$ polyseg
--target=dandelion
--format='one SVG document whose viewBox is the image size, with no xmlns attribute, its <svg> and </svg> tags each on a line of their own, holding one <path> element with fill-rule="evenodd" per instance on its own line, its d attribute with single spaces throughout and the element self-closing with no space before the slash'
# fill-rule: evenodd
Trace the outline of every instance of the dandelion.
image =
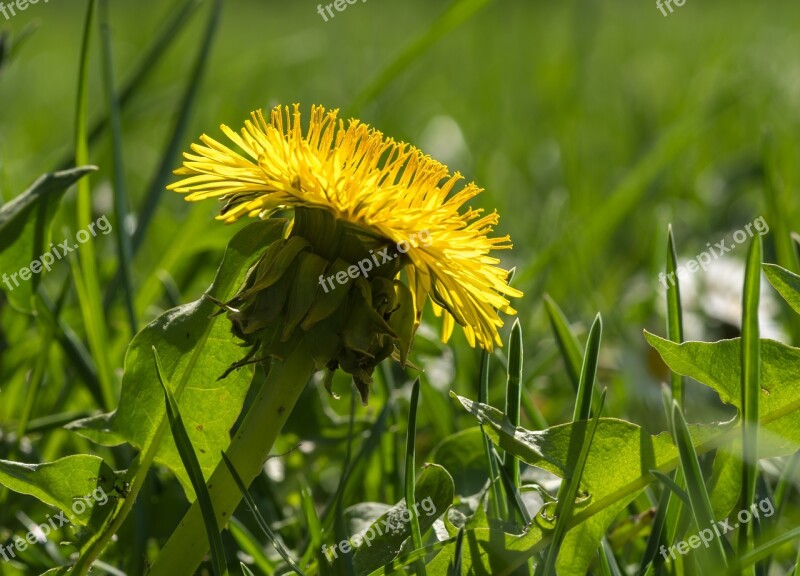
<svg viewBox="0 0 800 576">
<path fill-rule="evenodd" d="M 315 332 L 319 342 L 315 359 L 329 369 L 341 368 L 352 375 L 365 401 L 371 374 L 376 364 L 391 355 L 404 363 L 428 299 L 436 316 L 443 317 L 442 340 L 448 341 L 456 323 L 461 326 L 470 345 L 489 350 L 502 345 L 498 330 L 503 324 L 498 312 L 515 314 L 508 299 L 522 294 L 507 284 L 508 275 L 491 252 L 511 248 L 509 237 L 489 237 L 499 216 L 463 206 L 483 190 L 472 183 L 455 190 L 462 177 L 410 145 L 393 140 L 358 120 L 341 121 L 335 112 L 312 106 L 310 123 L 304 134 L 299 106 L 273 108 L 268 122 L 261 111 L 254 112 L 239 133 L 224 125 L 220 128 L 240 152 L 204 134 L 175 173 L 185 177 L 169 187 L 193 202 L 215 197 L 224 204 L 217 219 L 230 223 L 245 217 L 269 218 L 289 213 L 284 238 L 269 246 L 251 270 L 241 291 L 225 305 L 236 335 L 253 345 L 252 353 L 280 359 L 303 337 Z M 325 291 L 316 279 L 340 274 L 381 252 L 388 263 L 357 277 L 344 289 Z M 423 229 L 430 239 L 424 244 L 413 241 Z"/>
</svg>

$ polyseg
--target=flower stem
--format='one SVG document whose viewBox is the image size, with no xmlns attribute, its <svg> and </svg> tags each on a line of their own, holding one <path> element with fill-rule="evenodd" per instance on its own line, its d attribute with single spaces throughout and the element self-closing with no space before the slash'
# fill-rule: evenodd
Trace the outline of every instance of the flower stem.
<svg viewBox="0 0 800 576">
<path fill-rule="evenodd" d="M 261 472 L 263 465 L 295 404 L 299 398 L 315 369 L 308 340 L 303 340 L 283 362 L 275 362 L 229 447 L 225 453 L 248 486 Z M 177 576 L 194 574 L 209 548 L 199 504 L 195 501 L 185 515 L 152 566 L 149 575 L 154 576 Z M 208 482 L 208 487 L 220 529 L 224 528 L 243 497 L 225 464 L 221 460 Z"/>
</svg>

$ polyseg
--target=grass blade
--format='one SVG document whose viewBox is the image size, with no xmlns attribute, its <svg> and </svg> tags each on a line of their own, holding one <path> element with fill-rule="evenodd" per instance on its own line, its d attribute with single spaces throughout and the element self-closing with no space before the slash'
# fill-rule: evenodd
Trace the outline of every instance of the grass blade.
<svg viewBox="0 0 800 576">
<path fill-rule="evenodd" d="M 90 349 L 97 365 L 98 376 L 103 396 L 105 409 L 112 410 L 116 402 L 116 395 L 110 361 L 111 355 L 107 350 L 108 339 L 106 332 L 105 317 L 101 308 L 100 286 L 94 244 L 89 242 L 83 244 L 78 254 L 78 263 L 75 268 L 76 272 L 76 289 L 79 279 L 83 289 L 77 289 L 82 317 L 84 322 Z M 75 166 L 88 165 L 89 157 L 88 125 L 88 80 L 89 58 L 96 0 L 89 0 L 86 13 L 80 60 L 78 90 L 76 101 L 75 128 Z M 93 223 L 90 182 L 87 177 L 78 181 L 76 200 L 77 208 L 76 221 L 78 228 L 85 230 Z"/>
<path fill-rule="evenodd" d="M 243 498 L 256 520 L 259 526 L 271 543 L 293 571 L 300 576 L 305 576 L 303 572 L 293 559 L 283 544 L 277 537 L 271 529 L 259 511 L 255 502 L 249 492 L 246 486 L 226 454 L 222 452 L 222 457 L 235 482 L 242 494 Z"/>
<path fill-rule="evenodd" d="M 509 346 L 506 397 L 506 414 L 513 426 L 518 427 L 520 422 L 522 367 L 523 361 L 522 357 L 523 351 L 522 336 L 520 322 L 517 318 L 512 327 Z M 504 471 L 510 480 L 512 491 L 507 493 L 509 500 L 513 500 L 513 494 L 518 493 L 521 485 L 520 476 L 520 461 L 512 455 L 507 453 L 503 465 Z"/>
<path fill-rule="evenodd" d="M 225 555 L 220 533 L 209 492 L 193 446 L 184 426 L 177 402 L 172 394 L 171 388 L 163 372 L 157 350 L 154 346 L 152 349 L 159 381 L 164 391 L 166 402 L 167 415 L 174 440 L 182 461 L 190 478 L 200 505 L 209 540 L 213 571 L 218 576 L 222 576 L 227 574 Z"/>
<path fill-rule="evenodd" d="M 489 517 L 501 520 L 507 517 L 505 496 L 501 493 L 501 489 L 498 488 L 497 481 L 499 473 L 496 461 L 493 455 L 493 449 L 487 435 L 483 431 L 483 441 L 489 475 L 489 488 L 491 492 L 489 512 Z M 480 370 L 479 399 L 482 403 L 489 404 L 488 393 L 489 387 L 488 383 L 490 358 L 489 353 L 483 350 L 481 358 Z"/>
<path fill-rule="evenodd" d="M 666 268 L 667 288 L 667 339 L 677 343 L 683 343 L 683 328 L 679 278 L 677 274 L 677 257 L 672 228 L 670 224 L 668 231 L 667 262 Z M 671 371 L 671 389 L 673 399 L 677 401 L 682 408 L 684 405 L 684 387 L 683 376 Z"/>
<path fill-rule="evenodd" d="M 500 478 L 502 482 L 509 500 L 509 508 L 514 510 L 521 520 L 524 526 L 530 523 L 531 519 L 523 500 L 520 489 L 514 486 L 513 481 L 503 464 L 503 462 L 496 450 L 492 446 L 492 453 L 493 457 L 497 463 L 500 471 Z"/>
<path fill-rule="evenodd" d="M 128 212 L 128 200 L 125 186 L 121 120 L 120 115 L 120 104 L 114 88 L 114 75 L 108 0 L 100 0 L 100 21 L 102 41 L 102 51 L 104 86 L 108 107 L 112 139 L 114 219 L 114 225 L 117 242 L 117 252 L 121 273 L 125 306 L 132 335 L 138 332 L 136 314 L 133 301 L 132 258 L 130 238 L 126 230 L 126 223 Z"/>
<path fill-rule="evenodd" d="M 415 453 L 416 425 L 420 388 L 420 381 L 418 377 L 413 384 L 410 405 L 407 433 L 405 475 L 405 494 L 406 506 L 409 511 L 410 519 L 411 536 L 414 550 L 423 548 L 423 544 L 418 515 L 415 505 L 415 494 L 416 474 Z M 415 564 L 416 576 L 426 576 L 424 560 L 418 560 Z"/>
<path fill-rule="evenodd" d="M 306 567 L 316 553 L 321 549 L 322 543 L 322 525 L 314 504 L 311 488 L 305 477 L 301 477 L 300 491 L 301 503 L 309 537 L 309 543 L 306 552 L 301 561 L 301 566 Z"/>
<path fill-rule="evenodd" d="M 559 490 L 559 496 L 555 511 L 556 523 L 551 543 L 548 548 L 544 566 L 544 575 L 555 574 L 555 566 L 558 554 L 570 520 L 579 488 L 580 481 L 589 451 L 599 420 L 606 394 L 605 390 L 601 393 L 600 402 L 593 418 L 586 428 L 583 436 L 580 440 L 580 451 L 574 468 L 571 474 L 562 481 L 562 487 L 566 484 L 567 488 Z M 587 348 L 587 355 L 591 352 Z"/>
<path fill-rule="evenodd" d="M 679 469 L 669 478 L 674 481 L 674 486 L 666 485 L 671 488 L 676 488 L 681 491 L 668 490 L 663 510 L 659 509 L 657 520 L 659 524 L 655 526 L 648 541 L 643 566 L 652 561 L 661 545 L 670 545 L 681 525 L 682 520 L 686 521 L 688 517 L 683 506 L 684 499 L 679 496 L 684 493 L 685 481 Z M 684 338 L 681 295 L 680 297 L 680 278 L 677 272 L 677 253 L 671 224 L 668 228 L 668 236 L 665 275 L 662 281 L 666 288 L 667 327 L 667 338 L 676 343 L 682 343 Z M 672 402 L 676 399 L 682 408 L 685 398 L 684 377 L 671 370 L 670 375 L 670 387 L 662 390 L 664 397 L 664 406 L 670 430 L 674 429 L 672 410 Z"/>
<path fill-rule="evenodd" d="M 271 576 L 276 572 L 276 568 L 266 554 L 263 549 L 262 543 L 254 536 L 242 522 L 235 517 L 231 517 L 229 521 L 228 526 L 231 534 L 245 554 L 249 555 L 253 560 L 253 564 L 264 574 Z"/>
<path fill-rule="evenodd" d="M 139 212 L 138 223 L 132 241 L 133 254 L 136 254 L 141 246 L 147 230 L 179 156 L 179 152 L 187 129 L 197 96 L 201 93 L 200 86 L 204 77 L 213 44 L 219 24 L 222 6 L 222 0 L 214 0 L 201 45 L 179 106 L 177 117 L 170 139 L 165 152 L 161 158 L 161 162 L 148 190 L 144 203 Z"/>
<path fill-rule="evenodd" d="M 691 506 L 691 502 L 686 491 L 681 487 L 669 476 L 657 470 L 650 470 L 650 473 L 663 483 L 668 490 L 675 495 L 688 506 Z"/>
<path fill-rule="evenodd" d="M 614 556 L 610 545 L 607 540 L 604 538 L 601 545 L 600 555 L 601 567 L 601 573 L 605 576 L 624 576 Z"/>
<path fill-rule="evenodd" d="M 741 509 L 747 508 L 755 500 L 758 465 L 757 437 L 758 433 L 758 409 L 760 390 L 760 339 L 758 319 L 760 292 L 760 280 L 762 256 L 761 236 L 755 236 L 751 244 L 748 256 L 743 295 L 742 338 L 741 342 L 742 374 L 741 390 L 742 394 L 742 480 Z M 753 538 L 751 527 L 748 523 L 743 525 L 739 535 L 739 555 L 744 554 Z"/>
<path fill-rule="evenodd" d="M 203 0 L 187 0 L 174 14 L 174 15 L 155 36 L 154 40 L 138 63 L 128 79 L 119 91 L 119 100 L 120 108 L 124 109 L 126 105 L 132 98 L 143 84 L 149 74 L 156 69 L 159 61 L 168 51 L 170 44 L 178 38 L 182 27 L 187 23 L 193 11 L 201 4 Z M 109 119 L 107 115 L 94 122 L 88 136 L 90 145 L 102 134 L 106 127 Z M 59 170 L 64 170 L 72 165 L 75 154 L 73 150 L 61 161 Z"/>
<path fill-rule="evenodd" d="M 599 357 L 600 344 L 602 336 L 602 319 L 598 313 L 593 323 L 587 341 L 586 352 L 584 357 L 573 416 L 573 421 L 583 420 L 587 420 L 591 417 L 592 407 L 592 393 L 595 386 L 595 381 Z"/>
<path fill-rule="evenodd" d="M 578 339 L 573 333 L 566 317 L 563 312 L 557 304 L 549 295 L 544 295 L 545 306 L 552 329 L 559 349 L 564 360 L 565 367 L 576 392 L 578 390 L 583 353 L 582 353 Z"/>
<path fill-rule="evenodd" d="M 686 482 L 687 490 L 691 508 L 698 530 L 705 528 L 714 524 L 714 517 L 712 507 L 695 449 L 682 410 L 677 402 L 673 400 L 673 419 L 674 425 L 673 434 L 675 443 L 678 449 L 681 466 Z M 715 565 L 727 566 L 726 556 L 720 538 L 713 539 L 714 544 L 709 548 L 714 557 Z"/>
<path fill-rule="evenodd" d="M 459 530 L 457 536 L 456 545 L 454 554 L 455 560 L 453 567 L 452 576 L 462 576 L 462 566 L 463 544 L 465 528 L 462 526 Z"/>
<path fill-rule="evenodd" d="M 778 549 L 787 543 L 800 538 L 800 527 L 796 527 L 780 534 L 771 540 L 748 552 L 747 554 L 739 556 L 728 572 L 731 576 L 743 574 L 748 569 L 752 569 L 753 565 L 769 557 Z M 800 563 L 795 568 L 793 573 L 797 576 Z M 800 560 L 800 554 L 797 559 Z"/>
</svg>

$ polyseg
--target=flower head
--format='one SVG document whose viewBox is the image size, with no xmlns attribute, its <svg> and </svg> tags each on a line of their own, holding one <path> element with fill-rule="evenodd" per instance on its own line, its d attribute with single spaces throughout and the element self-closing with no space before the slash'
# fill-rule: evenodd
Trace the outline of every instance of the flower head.
<svg viewBox="0 0 800 576">
<path fill-rule="evenodd" d="M 397 260 L 380 274 L 391 284 L 405 270 L 412 309 L 413 332 L 419 324 L 428 297 L 437 316 L 443 315 L 443 341 L 448 341 L 455 323 L 461 325 L 470 344 L 489 350 L 502 344 L 497 329 L 503 325 L 497 311 L 514 314 L 508 298 L 522 295 L 507 284 L 508 273 L 490 252 L 511 247 L 509 237 L 488 237 L 499 218 L 496 212 L 484 216 L 481 209 L 461 208 L 481 191 L 474 183 L 455 189 L 462 178 L 409 144 L 397 142 L 355 119 L 345 124 L 335 112 L 312 106 L 309 127 L 303 131 L 299 106 L 292 108 L 275 107 L 268 122 L 260 110 L 253 113 L 239 134 L 223 124 L 221 129 L 240 152 L 205 135 L 185 155 L 184 165 L 175 173 L 185 177 L 168 188 L 187 195 L 189 202 L 215 197 L 225 203 L 218 218 L 229 223 L 245 216 L 266 218 L 281 210 L 295 210 L 292 230 L 302 223 L 304 239 L 316 235 L 304 248 L 325 260 L 324 278 L 336 265 L 337 259 L 354 265 L 358 256 L 372 255 L 381 247 L 390 247 Z M 336 290 L 363 290 L 355 281 Z M 327 235 L 313 228 L 328 225 Z M 297 215 L 306 214 L 301 223 Z"/>
</svg>

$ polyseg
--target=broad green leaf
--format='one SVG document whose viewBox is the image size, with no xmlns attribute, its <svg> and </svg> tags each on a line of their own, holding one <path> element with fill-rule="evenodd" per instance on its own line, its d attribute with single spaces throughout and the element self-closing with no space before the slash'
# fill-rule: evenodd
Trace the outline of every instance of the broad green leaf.
<svg viewBox="0 0 800 576">
<path fill-rule="evenodd" d="M 62 510 L 71 523 L 83 526 L 90 524 L 99 525 L 99 520 L 108 515 L 114 507 L 116 493 L 114 486 L 121 487 L 116 474 L 100 457 L 84 454 L 69 456 L 50 463 L 36 464 L 27 464 L 0 460 L 0 484 L 15 492 L 32 496 L 44 503 Z M 87 506 L 76 505 L 79 500 L 86 502 Z"/>
<path fill-rule="evenodd" d="M 358 574 L 368 574 L 377 568 L 390 562 L 400 553 L 404 542 L 411 537 L 410 514 L 405 499 L 384 514 L 368 528 L 364 534 L 351 537 L 351 541 L 360 540 L 359 545 L 353 558 L 354 566 Z M 438 465 L 428 465 L 417 478 L 415 489 L 416 508 L 422 533 L 430 529 L 436 519 L 446 512 L 453 502 L 454 488 L 452 479 L 445 469 Z"/>
<path fill-rule="evenodd" d="M 655 468 L 664 473 L 673 469 L 678 465 L 677 451 L 668 434 L 650 435 L 633 423 L 611 418 L 600 418 L 580 482 L 586 498 L 570 521 L 570 527 L 558 558 L 557 570 L 559 575 L 584 575 L 594 557 L 607 528 L 618 514 L 655 479 L 648 471 Z M 530 464 L 564 477 L 566 471 L 574 470 L 578 455 L 569 447 L 574 437 L 582 437 L 590 423 L 584 420 L 552 427 L 542 431 L 530 431 L 523 428 L 514 428 L 501 412 L 491 407 L 456 396 L 461 405 L 481 422 L 489 438 L 500 447 Z M 692 434 L 699 453 L 710 450 L 731 437 L 719 434 L 731 427 L 719 424 L 712 426 L 692 426 Z"/>
<path fill-rule="evenodd" d="M 772 285 L 795 311 L 800 315 L 800 276 L 797 275 L 775 264 L 764 264 L 763 269 L 767 278 Z"/>
<path fill-rule="evenodd" d="M 21 310 L 28 311 L 32 310 L 32 297 L 41 275 L 46 273 L 58 260 L 53 253 L 51 263 L 44 253 L 50 253 L 49 238 L 49 227 L 59 202 L 66 190 L 85 175 L 96 170 L 95 166 L 83 166 L 67 170 L 43 175 L 34 182 L 29 189 L 0 207 L 0 270 L 6 274 L 0 284 L 0 290 L 5 291 L 11 303 Z M 27 281 L 18 276 L 21 269 L 28 268 L 37 259 L 41 266 L 48 265 L 38 274 L 33 274 Z M 75 244 L 74 239 L 69 239 L 70 249 Z"/>
<path fill-rule="evenodd" d="M 152 345 L 157 347 L 167 379 L 175 386 L 174 392 L 191 441 L 198 451 L 198 457 L 205 479 L 209 477 L 220 460 L 220 452 L 230 444 L 230 431 L 240 412 L 253 370 L 244 368 L 235 371 L 222 381 L 216 381 L 232 363 L 242 359 L 245 352 L 231 334 L 229 322 L 225 318 L 214 314 L 220 310 L 209 298 L 204 297 L 199 300 L 167 311 L 136 335 L 130 345 L 126 356 L 120 403 L 115 412 L 74 422 L 70 427 L 98 443 L 112 446 L 127 442 L 142 450 L 150 445 L 166 416 L 163 395 L 152 360 Z M 284 224 L 279 219 L 251 223 L 235 235 L 229 244 L 213 285 L 208 292 L 211 297 L 223 301 L 228 300 L 240 286 L 248 268 L 258 256 L 258 252 L 280 236 Z M 165 434 L 155 459 L 173 470 L 191 498 L 193 492 L 173 439 Z"/>
<path fill-rule="evenodd" d="M 759 458 L 771 457 L 789 454 L 795 451 L 800 443 L 800 350 L 772 340 L 761 339 L 761 392 L 758 404 L 759 426 Z M 741 411 L 741 349 L 740 339 L 724 340 L 712 343 L 690 342 L 678 345 L 648 333 L 644 333 L 647 340 L 658 352 L 671 370 L 692 378 L 714 389 L 724 403 L 734 406 Z"/>
</svg>

